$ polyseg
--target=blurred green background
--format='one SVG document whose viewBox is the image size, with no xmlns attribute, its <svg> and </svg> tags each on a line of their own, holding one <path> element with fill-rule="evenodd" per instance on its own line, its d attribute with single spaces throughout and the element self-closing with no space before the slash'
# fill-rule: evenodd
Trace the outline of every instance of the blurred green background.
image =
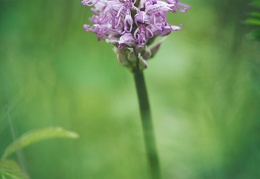
<svg viewBox="0 0 260 179">
<path fill-rule="evenodd" d="M 84 32 L 82 25 L 89 22 L 91 14 L 90 8 L 81 6 L 80 1 L 62 0 L 40 0 L 34 1 L 0 0 L 0 155 L 4 148 L 16 138 L 29 130 L 52 126 L 60 126 L 79 133 L 80 138 L 76 140 L 54 139 L 34 144 L 13 156 L 22 166 L 32 179 L 148 179 L 147 167 L 136 94 L 132 74 L 118 63 L 111 44 L 107 44 L 103 41 L 99 42 L 94 34 Z M 186 13 L 169 14 L 168 21 L 175 25 L 183 24 L 183 30 L 171 34 L 166 40 L 155 58 L 149 61 L 149 67 L 145 72 L 151 105 L 163 177 L 165 179 L 260 179 L 260 120 L 260 92 L 259 70 L 260 44 L 248 37 L 250 27 L 243 24 L 250 10 L 249 1 L 245 0 L 229 1 L 220 0 L 196 1 L 186 0 L 182 3 L 190 4 L 192 8 Z"/>
</svg>

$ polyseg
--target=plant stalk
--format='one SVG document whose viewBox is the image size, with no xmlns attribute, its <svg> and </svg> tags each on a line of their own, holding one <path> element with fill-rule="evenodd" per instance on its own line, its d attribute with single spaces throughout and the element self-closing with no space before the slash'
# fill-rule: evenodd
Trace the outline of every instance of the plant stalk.
<svg viewBox="0 0 260 179">
<path fill-rule="evenodd" d="M 136 70 L 132 73 L 134 73 L 134 77 L 137 94 L 138 98 L 142 124 L 144 139 L 147 158 L 147 160 L 150 170 L 151 175 L 150 179 L 160 179 L 160 169 L 159 160 L 157 152 L 155 139 L 152 121 L 151 112 L 148 97 L 144 76 L 143 72 L 140 70 Z"/>
</svg>

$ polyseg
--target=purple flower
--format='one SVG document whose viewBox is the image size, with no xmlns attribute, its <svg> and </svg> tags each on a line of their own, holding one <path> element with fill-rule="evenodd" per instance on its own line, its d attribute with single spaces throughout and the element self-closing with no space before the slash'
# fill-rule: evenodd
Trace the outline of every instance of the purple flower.
<svg viewBox="0 0 260 179">
<path fill-rule="evenodd" d="M 133 59 L 135 59 L 146 66 L 146 61 L 151 55 L 146 54 L 152 54 L 147 52 L 147 47 L 154 41 L 156 37 L 169 35 L 173 31 L 181 30 L 182 26 L 174 26 L 168 23 L 166 16 L 169 12 L 187 12 L 190 6 L 179 2 L 178 0 L 103 0 L 82 0 L 82 5 L 87 6 L 92 6 L 93 16 L 89 19 L 93 24 L 92 26 L 84 24 L 84 30 L 94 32 L 97 36 L 99 40 L 105 40 L 109 43 L 111 43 L 119 50 L 114 50 L 120 53 L 120 58 L 124 57 L 124 60 L 118 60 L 120 61 L 124 61 L 124 64 L 133 64 Z M 123 55 L 124 51 L 136 57 L 131 59 L 131 63 L 126 63 L 125 60 L 130 55 Z M 140 49 L 144 49 L 142 50 L 144 55 L 139 53 Z"/>
</svg>

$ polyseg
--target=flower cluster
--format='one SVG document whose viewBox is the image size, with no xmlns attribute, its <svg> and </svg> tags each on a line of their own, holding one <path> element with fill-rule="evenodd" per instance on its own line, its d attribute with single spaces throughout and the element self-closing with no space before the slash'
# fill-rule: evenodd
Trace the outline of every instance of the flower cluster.
<svg viewBox="0 0 260 179">
<path fill-rule="evenodd" d="M 119 61 L 124 65 L 133 68 L 134 65 L 141 66 L 138 68 L 144 68 L 147 66 L 146 61 L 149 58 L 157 51 L 161 43 L 156 45 L 151 49 L 149 51 L 147 47 L 159 36 L 165 36 L 169 34 L 173 31 L 181 30 L 182 26 L 174 26 L 168 23 L 166 18 L 167 12 L 186 12 L 190 6 L 181 3 L 177 0 L 164 0 L 166 1 L 158 0 L 82 0 L 82 5 L 87 6 L 93 6 L 92 11 L 95 14 L 89 19 L 93 24 L 92 26 L 84 24 L 85 31 L 91 31 L 95 33 L 100 41 L 104 39 L 109 43 L 111 43 L 115 46 Z M 136 64 L 139 60 L 141 63 Z"/>
</svg>

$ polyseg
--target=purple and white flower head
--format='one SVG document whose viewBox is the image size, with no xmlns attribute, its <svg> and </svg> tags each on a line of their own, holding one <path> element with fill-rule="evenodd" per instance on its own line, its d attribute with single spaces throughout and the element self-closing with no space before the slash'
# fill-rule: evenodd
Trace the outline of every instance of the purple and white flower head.
<svg viewBox="0 0 260 179">
<path fill-rule="evenodd" d="M 141 70 L 147 67 L 147 62 L 145 61 L 154 56 L 161 45 L 162 41 L 150 49 L 147 47 L 154 41 L 156 37 L 169 35 L 173 31 L 177 31 L 182 29 L 182 25 L 174 26 L 168 23 L 166 16 L 168 12 L 187 12 L 190 6 L 179 2 L 178 0 L 102 0 L 82 0 L 82 5 L 86 6 L 90 6 L 94 7 L 91 9 L 94 14 L 90 19 L 93 24 L 92 26 L 84 24 L 83 28 L 86 31 L 91 31 L 95 33 L 99 40 L 106 40 L 106 42 L 111 43 L 115 46 L 115 51 L 117 55 L 119 62 L 128 67 L 132 70 L 136 69 Z"/>
</svg>

